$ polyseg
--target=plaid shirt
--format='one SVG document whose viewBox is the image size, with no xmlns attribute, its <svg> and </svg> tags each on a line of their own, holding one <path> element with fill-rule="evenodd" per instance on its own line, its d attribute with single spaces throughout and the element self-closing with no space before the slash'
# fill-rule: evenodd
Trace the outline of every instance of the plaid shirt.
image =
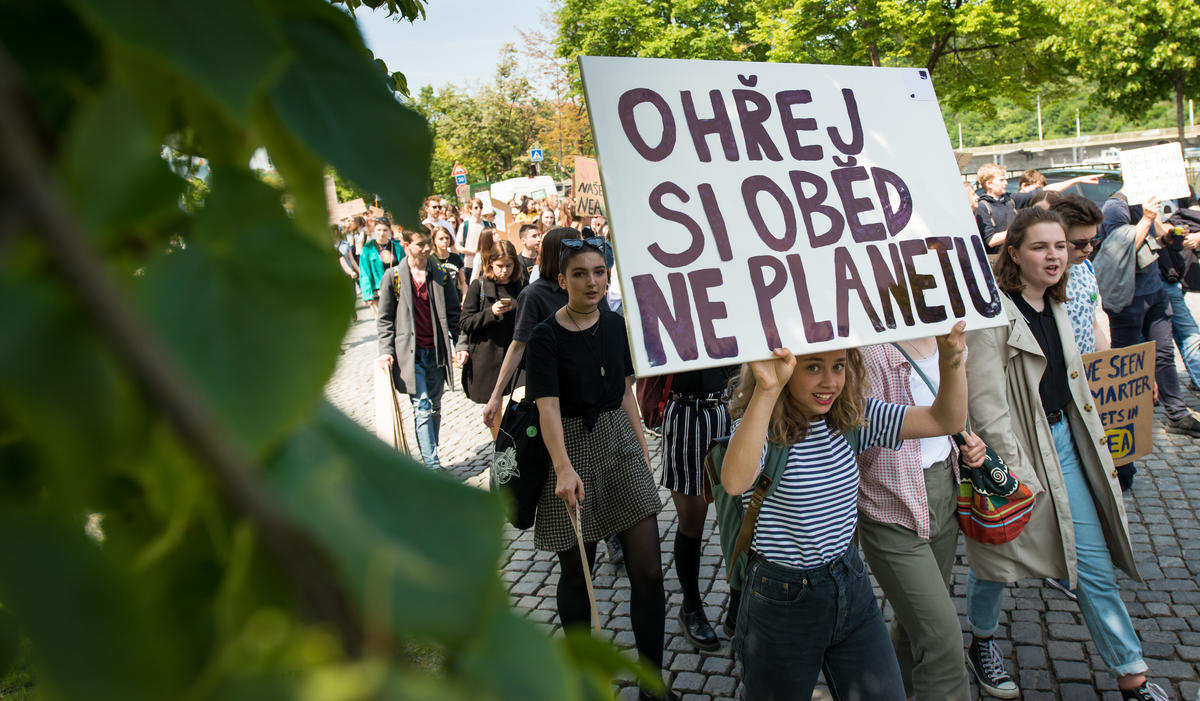
<svg viewBox="0 0 1200 701">
<path fill-rule="evenodd" d="M 857 457 L 860 470 L 859 510 L 865 516 L 879 523 L 893 524 L 915 531 L 920 539 L 928 540 L 930 536 L 929 508 L 921 459 L 919 439 L 904 440 L 897 451 L 869 447 Z M 914 404 L 909 383 L 911 366 L 891 343 L 861 347 L 870 383 L 872 396 L 884 402 L 906 405 Z M 958 450 L 956 446 L 951 449 L 949 459 L 957 481 Z"/>
</svg>

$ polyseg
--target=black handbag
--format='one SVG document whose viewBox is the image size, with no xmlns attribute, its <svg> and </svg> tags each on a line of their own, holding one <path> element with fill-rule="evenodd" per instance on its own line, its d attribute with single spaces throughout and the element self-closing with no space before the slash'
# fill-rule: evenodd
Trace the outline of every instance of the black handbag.
<svg viewBox="0 0 1200 701">
<path fill-rule="evenodd" d="M 533 525 L 539 499 L 551 467 L 551 460 L 541 435 L 538 410 L 534 399 L 523 399 L 519 402 L 510 401 L 504 413 L 495 443 L 490 474 L 490 487 L 493 492 L 503 493 L 508 503 L 508 517 L 510 524 L 523 531 Z"/>
</svg>

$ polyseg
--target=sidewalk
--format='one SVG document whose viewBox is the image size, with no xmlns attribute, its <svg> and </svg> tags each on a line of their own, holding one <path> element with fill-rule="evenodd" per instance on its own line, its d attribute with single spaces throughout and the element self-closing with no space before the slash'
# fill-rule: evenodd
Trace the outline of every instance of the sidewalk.
<svg viewBox="0 0 1200 701">
<path fill-rule="evenodd" d="M 1162 684 L 1179 701 L 1194 701 L 1200 686 L 1200 515 L 1195 504 L 1200 495 L 1200 441 L 1164 433 L 1161 412 L 1156 412 L 1155 454 L 1141 462 L 1134 491 L 1125 498 L 1135 556 L 1144 582 L 1137 584 L 1121 573 L 1117 580 L 1141 638 L 1153 680 Z M 1075 603 L 1034 579 L 1008 588 L 998 638 L 1025 699 L 1120 700 L 1114 681 L 1106 672 Z M 673 567 L 675 512 L 667 491 L 660 490 L 665 506 L 659 517 L 665 585 L 668 600 L 665 667 L 671 672 L 673 688 L 687 701 L 704 701 L 736 698 L 738 682 L 727 640 L 716 653 L 698 653 L 682 637 L 677 617 L 681 598 Z M 556 557 L 533 548 L 532 533 L 506 528 L 507 556 L 502 569 L 514 603 L 530 617 L 556 629 Z M 371 311 L 360 307 L 358 321 L 348 332 L 336 370 L 325 391 L 330 402 L 373 433 L 371 366 L 378 354 Z M 444 466 L 462 480 L 485 486 L 490 458 L 490 436 L 481 419 L 481 408 L 456 390 L 443 398 L 442 441 L 438 451 Z M 620 647 L 633 648 L 633 637 L 628 616 L 630 591 L 623 571 L 609 564 L 601 554 L 594 581 L 602 627 Z M 723 619 L 728 591 L 720 559 L 719 541 L 710 511 L 700 573 L 707 614 L 716 625 Z M 961 540 L 954 575 L 954 599 L 965 629 L 965 562 Z M 658 468 L 658 439 L 649 436 L 652 463 Z M 1189 295 L 1189 305 L 1200 318 L 1200 295 Z M 636 688 L 622 688 L 620 699 L 636 699 Z M 1200 407 L 1200 397 L 1185 391 L 1192 407 Z M 411 416 L 402 403 L 411 436 Z"/>
</svg>

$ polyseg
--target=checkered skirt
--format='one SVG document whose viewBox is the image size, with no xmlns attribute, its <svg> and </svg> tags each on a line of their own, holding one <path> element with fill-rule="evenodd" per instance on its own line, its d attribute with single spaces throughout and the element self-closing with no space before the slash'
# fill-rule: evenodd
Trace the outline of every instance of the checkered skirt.
<svg viewBox="0 0 1200 701">
<path fill-rule="evenodd" d="M 593 430 L 587 431 L 582 418 L 562 418 L 565 446 L 572 465 L 583 483 L 585 495 L 581 515 L 584 542 L 595 542 L 625 530 L 647 517 L 659 513 L 662 503 L 637 439 L 623 408 L 601 413 Z M 540 497 L 535 521 L 534 542 L 537 549 L 558 552 L 569 550 L 577 545 L 565 503 L 555 495 L 556 474 L 551 469 Z"/>
</svg>

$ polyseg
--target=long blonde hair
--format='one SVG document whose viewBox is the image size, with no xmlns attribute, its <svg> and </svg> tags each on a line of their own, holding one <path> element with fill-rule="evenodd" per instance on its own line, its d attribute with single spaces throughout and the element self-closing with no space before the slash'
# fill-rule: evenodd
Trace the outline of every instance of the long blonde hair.
<svg viewBox="0 0 1200 701">
<path fill-rule="evenodd" d="M 861 352 L 857 348 L 847 349 L 845 383 L 841 392 L 823 418 L 832 433 L 841 433 L 851 428 L 864 425 L 865 398 L 870 388 L 866 369 Z M 772 410 L 768 426 L 767 439 L 772 442 L 789 445 L 802 441 L 807 435 L 810 423 L 800 404 L 785 387 Z M 733 418 L 739 418 L 744 414 L 754 392 L 756 381 L 749 364 L 743 364 L 739 374 L 730 382 L 730 413 Z M 801 359 L 797 359 L 797 372 Z"/>
</svg>

